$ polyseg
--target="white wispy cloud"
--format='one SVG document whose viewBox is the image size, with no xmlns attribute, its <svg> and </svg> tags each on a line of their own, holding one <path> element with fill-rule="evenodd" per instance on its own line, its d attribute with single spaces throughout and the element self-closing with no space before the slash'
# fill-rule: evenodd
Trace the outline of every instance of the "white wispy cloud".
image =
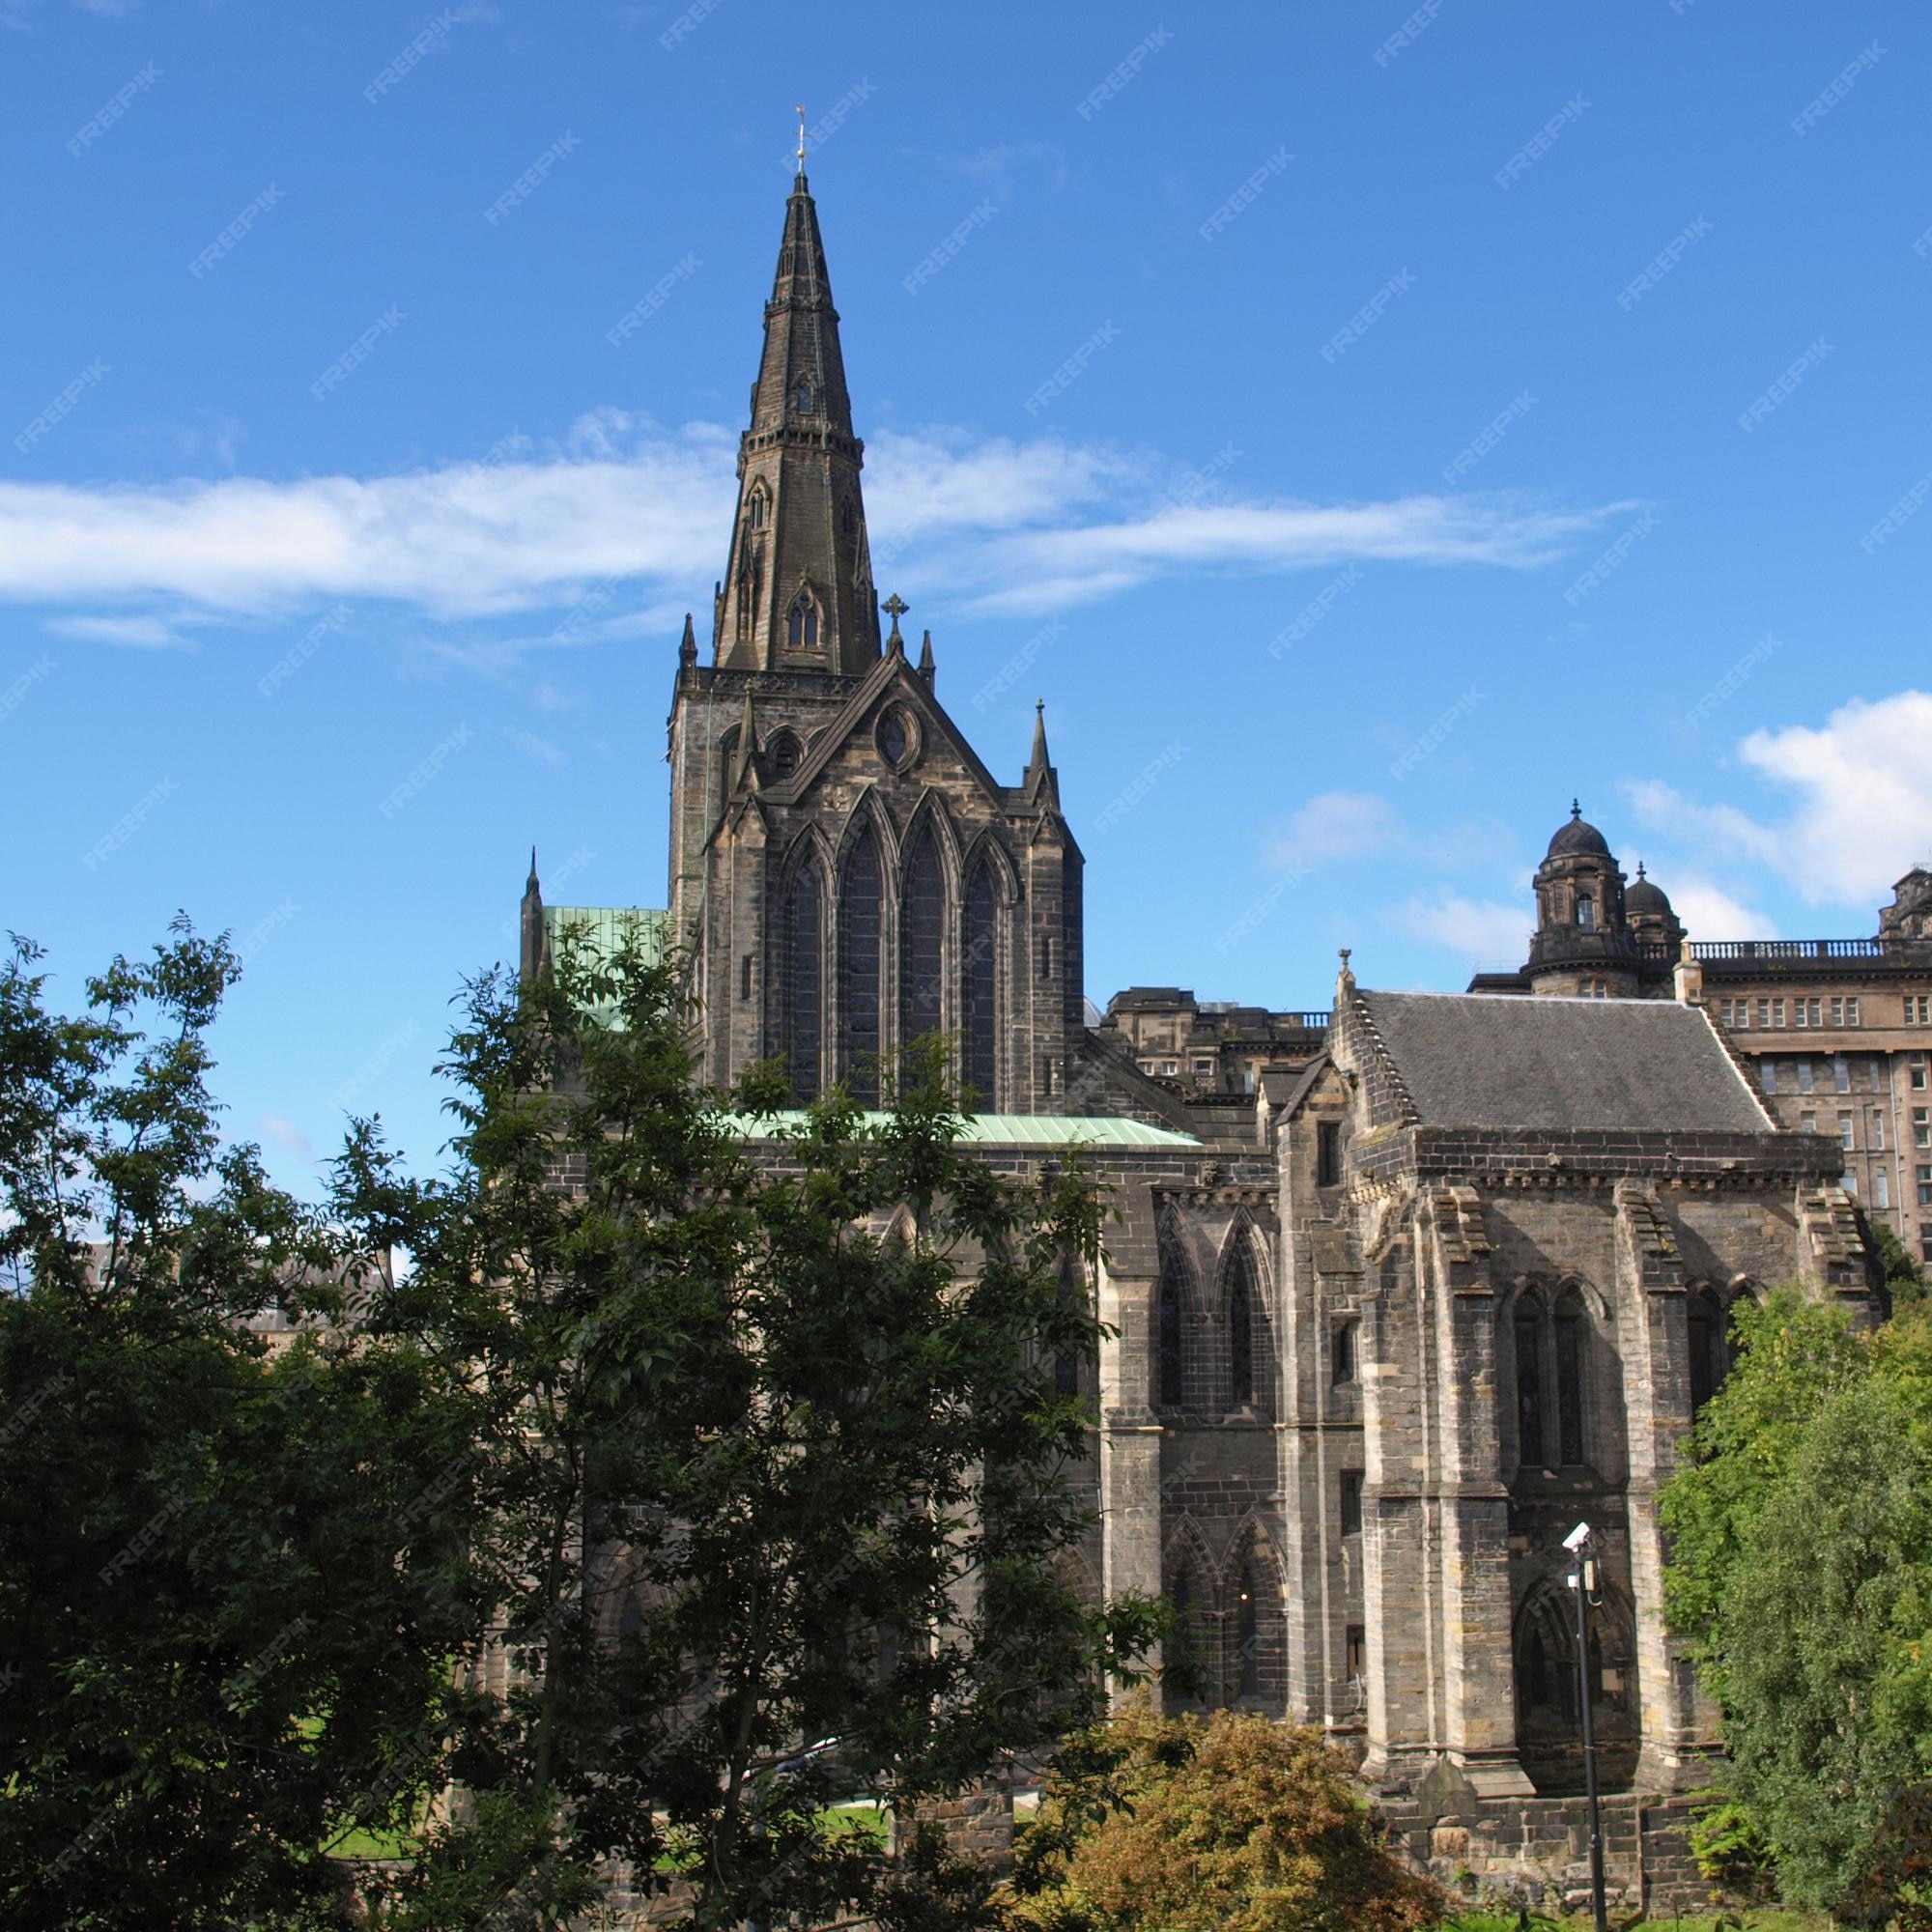
<svg viewBox="0 0 1932 1932">
<path fill-rule="evenodd" d="M 1853 699 L 1832 713 L 1820 727 L 1796 724 L 1754 731 L 1735 748 L 1738 760 L 1786 796 L 1787 810 L 1761 818 L 1731 805 L 1706 805 L 1657 780 L 1635 781 L 1626 787 L 1641 819 L 1700 855 L 1759 865 L 1778 874 L 1807 904 L 1871 912 L 1909 867 L 1932 861 L 1932 694 L 1908 689 L 1876 700 Z"/>
<path fill-rule="evenodd" d="M 285 1117 L 264 1113 L 259 1122 L 259 1127 L 266 1139 L 282 1151 L 303 1159 L 311 1158 L 314 1151 L 312 1138 L 293 1122 Z"/>
<path fill-rule="evenodd" d="M 1315 795 L 1296 810 L 1268 842 L 1267 857 L 1271 864 L 1311 867 L 1387 852 L 1405 844 L 1407 836 L 1400 813 L 1387 798 L 1372 793 L 1333 790 Z"/>
<path fill-rule="evenodd" d="M 1535 916 L 1527 897 L 1516 902 L 1471 898 L 1445 888 L 1410 898 L 1383 914 L 1384 921 L 1395 929 L 1452 952 L 1472 966 L 1510 969 L 1521 964 L 1527 952 Z"/>
<path fill-rule="evenodd" d="M 323 598 L 383 599 L 410 607 L 434 625 L 569 607 L 592 583 L 623 582 L 626 607 L 700 608 L 721 562 L 734 501 L 734 432 L 706 423 L 671 430 L 610 410 L 592 412 L 549 444 L 518 440 L 501 462 L 460 462 L 390 475 L 194 479 L 156 485 L 0 483 L 0 598 L 53 607 L 81 605 L 101 641 L 160 643 L 158 625 L 105 630 L 101 604 L 268 617 Z M 876 437 L 868 449 L 867 502 L 877 579 L 912 575 L 956 608 L 1037 610 L 1115 595 L 1158 577 L 1213 571 L 1285 573 L 1354 559 L 1436 565 L 1534 566 L 1561 553 L 1628 506 L 1570 511 L 1518 497 L 1420 497 L 1328 506 L 1258 497 L 1176 502 L 1171 491 L 1186 470 L 1150 453 L 1046 438 L 1024 441 L 924 428 Z"/>
</svg>

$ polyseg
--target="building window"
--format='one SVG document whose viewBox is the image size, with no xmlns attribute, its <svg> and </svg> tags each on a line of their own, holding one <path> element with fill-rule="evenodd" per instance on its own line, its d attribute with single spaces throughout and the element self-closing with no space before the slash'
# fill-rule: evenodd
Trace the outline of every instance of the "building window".
<svg viewBox="0 0 1932 1932">
<path fill-rule="evenodd" d="M 789 730 L 781 729 L 768 741 L 766 752 L 768 765 L 775 781 L 788 780 L 796 773 L 801 757 L 802 747 L 799 738 Z"/>
<path fill-rule="evenodd" d="M 1054 944 L 1051 934 L 1040 934 L 1038 945 L 1039 976 L 1042 983 L 1052 983 L 1054 969 Z"/>
<path fill-rule="evenodd" d="M 1877 1165 L 1873 1172 L 1873 1204 L 1876 1208 L 1885 1209 L 1889 1208 L 1889 1172 L 1885 1166 Z"/>
<path fill-rule="evenodd" d="M 1764 1029 L 1770 1025 L 1770 1000 L 1761 998 L 1756 1001 L 1757 1014 L 1756 1024 L 1759 1029 Z"/>
<path fill-rule="evenodd" d="M 1237 1235 L 1233 1256 L 1228 1299 L 1230 1361 L 1230 1402 L 1233 1406 L 1251 1406 L 1255 1400 L 1254 1333 L 1258 1282 L 1249 1234 L 1244 1230 Z"/>
<path fill-rule="evenodd" d="M 975 868 L 966 897 L 961 993 L 963 1079 L 977 1104 L 990 1110 L 995 1104 L 998 1039 L 995 955 L 996 896 L 991 865 L 983 859 Z"/>
<path fill-rule="evenodd" d="M 1581 1310 L 1574 1292 L 1565 1295 L 1556 1310 L 1554 1327 L 1561 1450 L 1565 1467 L 1583 1463 L 1582 1366 L 1583 1339 Z"/>
<path fill-rule="evenodd" d="M 1519 1447 L 1519 1461 L 1525 1466 L 1544 1464 L 1543 1399 L 1541 1363 L 1542 1344 L 1542 1305 L 1534 1296 L 1527 1296 L 1518 1302 L 1514 1324 L 1514 1343 Z"/>
<path fill-rule="evenodd" d="M 769 512 L 769 497 L 763 483 L 754 484 L 748 501 L 748 521 L 752 530 L 758 531 L 765 529 Z"/>
<path fill-rule="evenodd" d="M 1357 1371 L 1356 1365 L 1358 1323 L 1350 1319 L 1337 1324 L 1333 1331 L 1332 1353 L 1332 1381 L 1339 1386 L 1355 1381 Z"/>
<path fill-rule="evenodd" d="M 1856 1150 L 1854 1115 L 1847 1113 L 1840 1113 L 1837 1118 L 1839 1144 L 1843 1151 L 1850 1151 Z"/>
<path fill-rule="evenodd" d="M 1798 1090 L 1800 1094 L 1811 1094 L 1814 1090 L 1812 1064 L 1808 1058 L 1801 1058 L 1796 1063 L 1798 1082 Z"/>
<path fill-rule="evenodd" d="M 1926 1108 L 1917 1108 L 1912 1111 L 1914 1145 L 1916 1149 L 1932 1149 L 1932 1116 Z"/>
<path fill-rule="evenodd" d="M 1252 1563 L 1244 1558 L 1237 1575 L 1237 1595 L 1236 1623 L 1236 1695 L 1240 1698 L 1258 1698 L 1261 1694 L 1259 1619 Z"/>
<path fill-rule="evenodd" d="M 1075 1312 L 1085 1309 L 1088 1304 L 1084 1276 L 1079 1260 L 1068 1254 L 1062 1259 L 1059 1277 L 1059 1297 L 1063 1312 Z M 1055 1360 L 1056 1392 L 1064 1397 L 1074 1398 L 1080 1394 L 1080 1354 L 1073 1347 L 1064 1347 L 1056 1351 Z"/>
<path fill-rule="evenodd" d="M 795 407 L 799 413 L 810 413 L 812 405 L 812 392 L 809 384 L 800 384 L 795 391 Z"/>
<path fill-rule="evenodd" d="M 1196 1059 L 1193 1064 L 1193 1072 L 1197 1079 L 1211 1078 L 1215 1070 L 1214 1062 L 1208 1059 Z"/>
<path fill-rule="evenodd" d="M 1360 1684 L 1365 1680 L 1367 1663 L 1366 1647 L 1366 1630 L 1364 1626 L 1352 1625 L 1347 1627 L 1345 1641 L 1345 1674 L 1351 1683 Z"/>
<path fill-rule="evenodd" d="M 1363 1472 L 1356 1470 L 1345 1470 L 1340 1473 L 1339 1506 L 1340 1533 L 1345 1537 L 1361 1534 L 1363 1525 L 1362 1496 L 1363 1489 Z"/>
<path fill-rule="evenodd" d="M 1833 1058 L 1833 1066 L 1834 1091 L 1841 1093 L 1849 1093 L 1851 1089 L 1850 1067 L 1847 1060 L 1842 1055 Z"/>
<path fill-rule="evenodd" d="M 946 916 L 944 869 L 930 817 L 918 831 L 906 863 L 900 908 L 900 1039 L 902 1045 L 937 1031 L 942 1023 L 943 942 Z"/>
<path fill-rule="evenodd" d="M 1875 1094 L 1883 1091 L 1882 1066 L 1881 1059 L 1875 1055 L 1866 1057 L 1868 1090 Z"/>
<path fill-rule="evenodd" d="M 1156 1402 L 1165 1407 L 1179 1407 L 1184 1402 L 1183 1373 L 1182 1275 L 1185 1264 L 1172 1239 L 1160 1242 L 1160 1273 L 1157 1314 L 1156 1359 L 1157 1376 Z"/>
<path fill-rule="evenodd" d="M 1688 1297 L 1689 1363 L 1692 1415 L 1700 1411 L 1722 1380 L 1725 1367 L 1723 1311 L 1715 1293 L 1709 1289 L 1698 1289 Z"/>
<path fill-rule="evenodd" d="M 859 833 L 845 867 L 839 923 L 839 1069 L 854 1099 L 865 1105 L 876 1105 L 879 1099 L 880 1006 L 882 989 L 882 875 L 877 842 L 869 824 Z"/>
<path fill-rule="evenodd" d="M 1815 1113 L 1807 1111 L 1800 1114 L 1800 1132 L 1810 1133 L 1816 1131 L 1816 1117 Z"/>
<path fill-rule="evenodd" d="M 1782 1029 L 1786 1026 L 1785 1009 L 1785 1002 L 1781 997 L 1772 1001 L 1773 1024 L 1776 1028 Z"/>
<path fill-rule="evenodd" d="M 1847 1171 L 1841 1175 L 1839 1183 L 1844 1192 L 1850 1195 L 1856 1196 L 1858 1192 L 1858 1178 L 1854 1173 Z"/>
<path fill-rule="evenodd" d="M 1869 1115 L 1868 1146 L 1875 1151 L 1883 1151 L 1886 1146 L 1885 1116 L 1881 1110 L 1873 1109 Z"/>
<path fill-rule="evenodd" d="M 750 953 L 741 955 L 740 991 L 740 1001 L 750 1001 L 753 996 L 753 955 Z"/>
<path fill-rule="evenodd" d="M 1833 997 L 1830 1003 L 1832 1026 L 1857 1028 L 1860 1024 L 1860 1003 L 1857 997 Z"/>
<path fill-rule="evenodd" d="M 1777 1088 L 1777 1063 L 1772 1056 L 1764 1056 L 1760 1061 L 1761 1083 L 1765 1092 L 1771 1094 L 1776 1094 Z"/>
<path fill-rule="evenodd" d="M 1904 1022 L 1908 1025 L 1932 1025 L 1932 995 L 1904 995 Z"/>
<path fill-rule="evenodd" d="M 1317 1122 L 1317 1185 L 1323 1188 L 1338 1185 L 1341 1179 L 1340 1139 L 1340 1122 L 1325 1119 Z"/>
<path fill-rule="evenodd" d="M 1927 1067 L 1924 1056 L 1914 1054 L 1908 1062 L 1908 1086 L 1915 1091 L 1925 1091 L 1927 1086 Z"/>
<path fill-rule="evenodd" d="M 1577 895 L 1575 903 L 1575 922 L 1578 927 L 1589 929 L 1595 926 L 1595 905 L 1593 897 L 1588 894 Z"/>
<path fill-rule="evenodd" d="M 817 872 L 808 865 L 794 876 L 786 896 L 783 920 L 786 1028 L 786 1063 L 793 1094 L 807 1105 L 818 1096 L 820 1077 L 821 944 L 820 892 Z"/>
<path fill-rule="evenodd" d="M 1932 1166 L 1920 1165 L 1916 1169 L 1916 1183 L 1918 1203 L 1921 1207 L 1932 1206 Z"/>
<path fill-rule="evenodd" d="M 819 615 L 815 602 L 807 593 L 801 593 L 790 606 L 787 615 L 787 642 L 792 649 L 816 649 L 818 641 Z"/>
</svg>

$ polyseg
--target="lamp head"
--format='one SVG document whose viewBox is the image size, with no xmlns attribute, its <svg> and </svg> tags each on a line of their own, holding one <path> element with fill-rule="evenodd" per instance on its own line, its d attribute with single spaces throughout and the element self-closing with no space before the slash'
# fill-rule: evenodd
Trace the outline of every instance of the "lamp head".
<svg viewBox="0 0 1932 1932">
<path fill-rule="evenodd" d="M 1590 1525 L 1586 1522 L 1580 1522 L 1564 1538 L 1564 1548 L 1573 1553 L 1577 1553 L 1591 1540 L 1592 1532 Z"/>
</svg>

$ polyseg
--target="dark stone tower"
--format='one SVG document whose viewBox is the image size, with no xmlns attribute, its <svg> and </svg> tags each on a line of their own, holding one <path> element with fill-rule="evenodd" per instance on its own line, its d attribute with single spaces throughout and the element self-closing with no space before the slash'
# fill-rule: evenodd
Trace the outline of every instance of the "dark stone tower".
<svg viewBox="0 0 1932 1932">
<path fill-rule="evenodd" d="M 802 169 L 792 190 L 739 464 L 740 493 L 726 574 L 716 598 L 712 663 L 702 667 L 689 619 L 680 644 L 668 736 L 672 770 L 669 903 L 673 938 L 691 949 L 705 1077 L 724 1082 L 761 1059 L 782 1062 L 801 1099 L 842 1078 L 866 1101 L 882 1096 L 876 1065 L 912 1038 L 937 1032 L 954 1040 L 960 1071 L 986 1112 L 1063 1113 L 1084 1034 L 1080 852 L 1062 810 L 1041 720 L 1019 784 L 997 781 L 940 704 L 930 633 L 911 665 L 898 622 L 909 606 L 890 598 L 891 634 L 881 640 L 860 485 L 863 446 L 855 437 L 817 216 Z"/>
<path fill-rule="evenodd" d="M 716 596 L 713 661 L 731 668 L 814 669 L 862 674 L 881 656 L 877 601 L 871 576 L 860 478 L 864 448 L 853 430 L 838 327 L 815 209 L 802 167 L 790 197 L 772 296 L 764 311 L 764 348 L 738 463 L 740 493 L 726 576 Z"/>
<path fill-rule="evenodd" d="M 1525 971 L 1535 994 L 1623 998 L 1638 996 L 1638 951 L 1626 915 L 1625 879 L 1600 830 L 1580 818 L 1580 805 L 1573 801 L 1572 818 L 1554 834 L 1534 878 L 1538 923 Z"/>
</svg>

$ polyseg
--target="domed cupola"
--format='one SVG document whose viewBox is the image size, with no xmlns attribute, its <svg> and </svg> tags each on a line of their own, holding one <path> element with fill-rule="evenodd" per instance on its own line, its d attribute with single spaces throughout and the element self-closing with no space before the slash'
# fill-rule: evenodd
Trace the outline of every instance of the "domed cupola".
<svg viewBox="0 0 1932 1932">
<path fill-rule="evenodd" d="M 1581 817 L 1579 802 L 1573 801 L 1571 818 L 1552 837 L 1534 880 L 1538 922 L 1526 969 L 1534 991 L 1547 994 L 1632 997 L 1637 993 L 1637 946 L 1626 916 L 1625 880 L 1602 832 Z"/>
<path fill-rule="evenodd" d="M 1648 878 L 1640 862 L 1636 879 L 1628 889 L 1624 901 L 1627 920 L 1633 935 L 1641 946 L 1662 946 L 1674 960 L 1685 934 L 1685 930 L 1666 895 Z"/>
</svg>

